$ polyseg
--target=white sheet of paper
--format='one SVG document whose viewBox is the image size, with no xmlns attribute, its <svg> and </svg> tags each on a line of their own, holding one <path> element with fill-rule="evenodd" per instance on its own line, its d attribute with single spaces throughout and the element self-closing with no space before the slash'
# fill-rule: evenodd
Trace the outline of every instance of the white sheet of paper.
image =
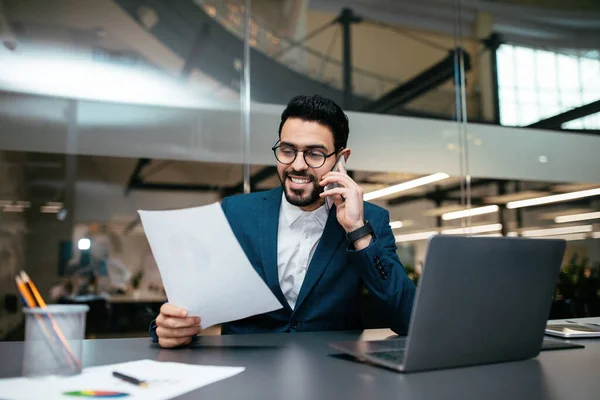
<svg viewBox="0 0 600 400">
<path fill-rule="evenodd" d="M 150 360 L 140 360 L 125 363 L 86 368 L 80 375 L 67 377 L 19 378 L 0 379 L 0 395 L 2 399 L 11 400 L 29 400 L 33 399 L 56 400 L 71 400 L 84 398 L 79 396 L 66 395 L 64 393 L 86 391 L 109 391 L 129 394 L 123 400 L 154 400 L 169 399 L 221 380 L 234 376 L 244 371 L 245 367 L 201 366 L 170 362 L 161 362 Z M 113 370 L 121 373 L 148 382 L 147 388 L 130 384 L 112 376 Z"/>
<path fill-rule="evenodd" d="M 276 310 L 283 307 L 252 266 L 232 231 L 219 203 L 205 206 L 177 210 L 159 211 L 139 211 L 143 226 L 161 275 L 169 302 L 188 311 L 189 316 L 201 316 L 201 325 L 204 329 L 210 326 Z"/>
</svg>

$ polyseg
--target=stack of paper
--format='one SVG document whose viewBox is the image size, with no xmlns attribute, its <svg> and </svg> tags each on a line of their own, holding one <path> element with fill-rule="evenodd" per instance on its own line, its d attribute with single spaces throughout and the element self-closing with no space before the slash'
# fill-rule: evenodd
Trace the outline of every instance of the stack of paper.
<svg viewBox="0 0 600 400">
<path fill-rule="evenodd" d="M 73 400 L 79 398 L 122 398 L 126 400 L 149 400 L 170 399 L 196 389 L 233 376 L 245 370 L 244 367 L 203 366 L 169 362 L 159 362 L 151 360 L 140 360 L 126 363 L 87 368 L 79 375 L 68 377 L 20 378 L 0 379 L 0 398 L 8 400 L 29 400 L 33 399 L 56 400 Z M 142 387 L 126 382 L 113 376 L 114 371 L 145 381 L 149 385 Z"/>
</svg>

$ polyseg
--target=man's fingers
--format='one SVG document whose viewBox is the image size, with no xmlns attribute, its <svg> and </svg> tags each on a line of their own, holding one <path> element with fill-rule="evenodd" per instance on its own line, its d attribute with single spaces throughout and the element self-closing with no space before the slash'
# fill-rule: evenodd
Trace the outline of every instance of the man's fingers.
<svg viewBox="0 0 600 400">
<path fill-rule="evenodd" d="M 331 183 L 337 183 L 345 187 L 350 188 L 359 185 L 347 175 L 342 173 L 329 172 L 323 177 L 319 183 L 321 186 L 325 186 Z"/>
<path fill-rule="evenodd" d="M 200 326 L 196 326 L 183 328 L 179 328 L 175 329 L 158 326 L 156 330 L 156 335 L 160 338 L 158 339 L 165 338 L 182 338 L 194 336 L 201 332 Z"/>
<path fill-rule="evenodd" d="M 320 192 L 320 197 L 328 197 L 338 195 L 346 199 L 348 192 L 349 191 L 345 188 L 333 188 L 335 189 L 328 190 L 321 193 Z"/>
<path fill-rule="evenodd" d="M 159 338 L 159 343 L 160 347 L 165 348 L 172 348 L 185 345 L 191 343 L 191 337 L 187 338 Z"/>
<path fill-rule="evenodd" d="M 156 321 L 157 326 L 160 326 L 168 328 L 182 328 L 196 326 L 200 325 L 200 318 L 198 317 L 177 318 L 171 317 L 167 317 L 161 314 L 160 314 Z"/>
<path fill-rule="evenodd" d="M 160 309 L 160 313 L 166 316 L 184 318 L 188 316 L 188 311 L 178 307 L 177 307 L 169 303 L 166 303 L 162 305 Z"/>
</svg>

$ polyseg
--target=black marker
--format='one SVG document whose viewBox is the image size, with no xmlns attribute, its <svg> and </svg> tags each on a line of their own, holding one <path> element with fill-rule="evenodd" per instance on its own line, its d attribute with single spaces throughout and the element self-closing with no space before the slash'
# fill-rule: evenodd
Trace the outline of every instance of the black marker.
<svg viewBox="0 0 600 400">
<path fill-rule="evenodd" d="M 139 386 L 146 387 L 148 386 L 147 382 L 143 381 L 137 379 L 120 373 L 115 371 L 111 374 L 115 377 L 132 384 Z"/>
</svg>

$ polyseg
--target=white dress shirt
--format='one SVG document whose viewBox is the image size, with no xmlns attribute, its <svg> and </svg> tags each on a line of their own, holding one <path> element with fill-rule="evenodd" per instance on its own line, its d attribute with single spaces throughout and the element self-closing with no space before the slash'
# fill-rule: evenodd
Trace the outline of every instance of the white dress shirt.
<svg viewBox="0 0 600 400">
<path fill-rule="evenodd" d="M 295 308 L 296 302 L 309 265 L 323 232 L 328 216 L 328 211 L 324 205 L 312 212 L 306 212 L 288 202 L 283 194 L 279 216 L 277 261 L 278 265 L 278 276 L 281 289 L 291 308 Z"/>
</svg>

